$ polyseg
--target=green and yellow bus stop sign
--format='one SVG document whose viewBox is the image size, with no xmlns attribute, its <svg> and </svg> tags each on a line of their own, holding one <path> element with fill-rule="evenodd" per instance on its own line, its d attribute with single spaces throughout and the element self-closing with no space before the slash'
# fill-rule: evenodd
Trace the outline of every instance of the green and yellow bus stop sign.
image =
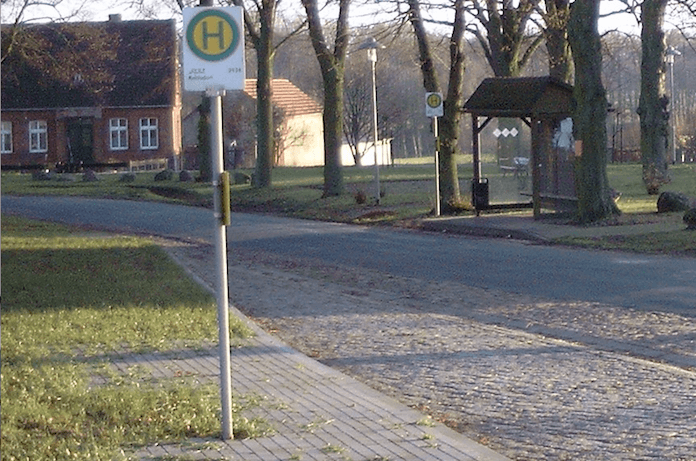
<svg viewBox="0 0 696 461">
<path fill-rule="evenodd" d="M 215 9 L 208 9 L 199 13 L 188 23 L 186 31 L 186 40 L 188 45 L 193 53 L 200 58 L 207 61 L 218 61 L 226 58 L 232 54 L 239 44 L 240 40 L 240 34 L 239 29 L 235 21 L 226 13 Z"/>
<path fill-rule="evenodd" d="M 185 42 L 183 50 L 184 89 L 188 91 L 204 91 L 211 88 L 226 89 L 243 89 L 245 76 L 242 11 L 241 7 L 226 7 L 222 8 L 184 8 L 184 36 Z"/>
</svg>

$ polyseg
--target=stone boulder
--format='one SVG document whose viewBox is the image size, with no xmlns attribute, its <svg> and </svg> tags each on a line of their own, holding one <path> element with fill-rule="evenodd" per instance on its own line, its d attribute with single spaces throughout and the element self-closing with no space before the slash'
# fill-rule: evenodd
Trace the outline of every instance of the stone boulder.
<svg viewBox="0 0 696 461">
<path fill-rule="evenodd" d="M 696 230 L 696 207 L 690 209 L 686 211 L 683 217 L 683 220 L 687 226 L 688 231 L 689 230 Z"/>
<path fill-rule="evenodd" d="M 657 201 L 657 209 L 658 213 L 679 212 L 688 210 L 693 207 L 696 207 L 696 201 L 683 193 L 666 191 L 661 193 Z"/>
<path fill-rule="evenodd" d="M 99 178 L 96 173 L 92 170 L 86 170 L 83 175 L 82 180 L 84 182 L 94 182 L 99 181 Z"/>
<path fill-rule="evenodd" d="M 170 181 L 172 180 L 174 176 L 174 172 L 170 169 L 166 169 L 157 173 L 154 178 L 155 181 Z"/>
<path fill-rule="evenodd" d="M 234 184 L 239 185 L 246 184 L 250 184 L 252 180 L 251 176 L 247 174 L 240 172 L 235 172 L 234 175 Z"/>
<path fill-rule="evenodd" d="M 196 181 L 194 177 L 190 172 L 186 170 L 182 170 L 179 174 L 179 181 L 182 182 L 191 182 Z"/>
<path fill-rule="evenodd" d="M 37 170 L 32 173 L 32 176 L 33 180 L 40 181 L 47 181 L 52 180 L 54 179 L 56 175 L 51 171 L 45 170 Z"/>
</svg>

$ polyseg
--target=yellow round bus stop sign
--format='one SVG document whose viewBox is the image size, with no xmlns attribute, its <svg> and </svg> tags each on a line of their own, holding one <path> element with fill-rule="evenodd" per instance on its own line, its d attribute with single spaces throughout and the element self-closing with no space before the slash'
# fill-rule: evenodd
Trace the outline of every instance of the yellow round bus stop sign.
<svg viewBox="0 0 696 461">
<path fill-rule="evenodd" d="M 240 41 L 240 34 L 239 29 L 235 21 L 227 14 L 218 10 L 210 9 L 201 12 L 192 18 L 187 27 L 186 34 L 187 43 L 195 55 L 207 61 L 216 61 L 224 59 L 233 53 Z"/>
<path fill-rule="evenodd" d="M 427 92 L 425 96 L 426 108 L 426 117 L 442 117 L 444 112 L 443 107 L 443 101 L 442 94 L 438 92 Z"/>
<path fill-rule="evenodd" d="M 190 91 L 202 91 L 214 87 L 226 89 L 243 89 L 245 74 L 244 55 L 242 12 L 240 7 L 225 7 L 223 8 L 185 8 L 184 13 L 184 25 L 185 43 L 183 57 L 184 79 L 184 89 Z"/>
</svg>

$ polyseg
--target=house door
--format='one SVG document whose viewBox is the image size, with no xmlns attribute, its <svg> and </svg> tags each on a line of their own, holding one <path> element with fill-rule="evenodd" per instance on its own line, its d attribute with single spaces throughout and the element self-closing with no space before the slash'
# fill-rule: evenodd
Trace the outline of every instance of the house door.
<svg viewBox="0 0 696 461">
<path fill-rule="evenodd" d="M 93 119 L 89 118 L 74 118 L 67 121 L 67 137 L 68 163 L 72 165 L 89 164 L 94 163 L 93 140 Z"/>
</svg>

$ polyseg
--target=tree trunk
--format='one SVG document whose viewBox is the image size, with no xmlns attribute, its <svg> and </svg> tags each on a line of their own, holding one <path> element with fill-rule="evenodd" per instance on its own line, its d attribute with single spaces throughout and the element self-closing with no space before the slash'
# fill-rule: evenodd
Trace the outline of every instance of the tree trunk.
<svg viewBox="0 0 696 461">
<path fill-rule="evenodd" d="M 576 186 L 578 197 L 578 217 L 581 222 L 592 222 L 620 213 L 612 199 L 606 170 L 607 158 L 607 140 L 606 121 L 608 104 L 601 78 L 602 60 L 600 38 L 597 25 L 599 14 L 599 0 L 576 0 L 572 7 L 568 25 L 568 35 L 575 63 L 575 96 L 577 107 L 573 117 L 577 134 L 576 139 L 582 140 L 582 150 L 576 168 Z"/>
<path fill-rule="evenodd" d="M 341 195 L 344 189 L 341 159 L 341 149 L 343 129 L 343 96 L 346 52 L 349 40 L 348 16 L 350 0 L 339 0 L 339 14 L 336 24 L 336 34 L 333 53 L 329 49 L 324 34 L 317 0 L 302 0 L 307 16 L 312 44 L 318 59 L 322 75 L 324 88 L 324 111 L 323 116 L 324 138 L 324 197 Z"/>
<path fill-rule="evenodd" d="M 212 177 L 212 165 L 210 133 L 210 100 L 207 96 L 203 96 L 200 104 L 198 108 L 199 112 L 198 135 L 198 159 L 200 179 L 203 182 L 210 182 Z"/>
<path fill-rule="evenodd" d="M 448 88 L 445 100 L 444 113 L 440 126 L 441 130 L 440 175 L 440 191 L 444 213 L 456 211 L 460 204 L 460 192 L 456 156 L 459 152 L 458 145 L 462 113 L 461 108 L 464 102 L 463 93 L 463 83 L 465 70 L 464 37 L 466 26 L 464 18 L 464 0 L 455 0 L 455 16 L 453 29 L 450 41 L 450 64 Z"/>
<path fill-rule="evenodd" d="M 641 152 L 643 167 L 643 177 L 648 191 L 656 194 L 657 190 L 650 190 L 654 187 L 658 188 L 667 178 L 667 148 L 669 128 L 667 105 L 668 101 L 665 86 L 665 37 L 662 29 L 667 0 L 644 0 L 641 9 L 642 28 L 641 32 L 642 52 L 641 75 L 641 91 L 638 111 L 640 118 Z"/>
<path fill-rule="evenodd" d="M 516 2 L 505 0 L 486 0 L 486 7 L 482 9 L 478 7 L 474 9 L 473 14 L 486 31 L 485 35 L 476 28 L 472 31 L 483 48 L 488 62 L 496 77 L 516 77 L 520 75 L 523 69 L 542 42 L 543 36 L 539 35 L 530 41 L 527 32 L 527 25 L 540 0 L 520 0 Z"/>
<path fill-rule="evenodd" d="M 273 44 L 275 16 L 278 0 L 264 0 L 255 3 L 257 9 L 255 16 L 249 13 L 244 4 L 244 0 L 233 0 L 233 4 L 244 8 L 244 22 L 257 56 L 257 134 L 257 155 L 255 173 L 253 179 L 253 186 L 260 188 L 270 187 L 272 183 L 272 171 L 275 157 L 274 138 L 275 133 L 273 115 L 272 87 L 273 71 L 273 60 L 275 49 Z"/>
<path fill-rule="evenodd" d="M 274 51 L 273 44 L 275 10 L 276 0 L 263 0 L 263 7 L 259 10 L 260 20 L 260 33 L 258 39 L 255 43 L 257 55 L 257 156 L 254 182 L 254 186 L 260 188 L 270 187 L 272 183 L 272 171 L 274 164 L 274 127 L 272 94 L 273 60 Z"/>
<path fill-rule="evenodd" d="M 569 0 L 555 0 L 546 2 L 546 11 L 544 15 L 545 25 L 544 33 L 546 40 L 546 46 L 549 57 L 549 75 L 554 78 L 562 82 L 571 83 L 573 75 L 573 63 L 567 36 L 567 27 L 570 8 Z"/>
<path fill-rule="evenodd" d="M 450 66 L 448 90 L 445 100 L 443 117 L 439 121 L 440 155 L 439 159 L 440 179 L 440 194 L 443 213 L 453 212 L 458 209 L 461 201 L 456 159 L 456 155 L 459 151 L 458 146 L 458 139 L 460 131 L 461 113 L 460 109 L 463 104 L 463 96 L 462 92 L 465 67 L 464 50 L 463 52 L 465 27 L 464 14 L 464 0 L 455 0 L 455 19 L 450 42 Z M 421 14 L 419 0 L 409 0 L 409 16 L 418 44 L 420 65 L 426 92 L 441 92 L 428 39 Z"/>
<path fill-rule="evenodd" d="M 324 75 L 324 112 L 323 117 L 325 160 L 324 171 L 324 197 L 341 195 L 344 189 L 341 158 L 342 133 L 343 119 L 342 115 L 343 106 L 344 66 L 333 65 Z"/>
<path fill-rule="evenodd" d="M 409 19 L 412 25 L 417 42 L 419 53 L 419 60 L 421 71 L 423 78 L 423 84 L 426 92 L 440 92 L 440 87 L 435 68 L 433 57 L 423 19 L 421 13 L 419 0 L 409 0 Z"/>
</svg>

